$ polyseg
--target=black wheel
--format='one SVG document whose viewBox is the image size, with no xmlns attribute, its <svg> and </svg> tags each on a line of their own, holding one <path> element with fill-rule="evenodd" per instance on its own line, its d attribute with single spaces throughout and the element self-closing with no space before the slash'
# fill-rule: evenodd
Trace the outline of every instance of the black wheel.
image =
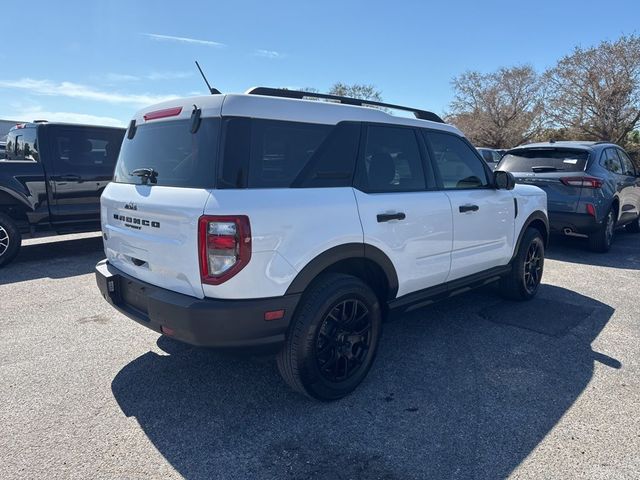
<svg viewBox="0 0 640 480">
<path fill-rule="evenodd" d="M 627 224 L 625 227 L 626 231 L 630 232 L 631 233 L 640 233 L 640 214 L 639 216 L 636 220 L 631 223 Z"/>
<path fill-rule="evenodd" d="M 524 234 L 517 253 L 512 263 L 512 272 L 500 282 L 500 291 L 508 298 L 515 300 L 528 300 L 534 297 L 538 290 L 543 275 L 545 248 L 543 239 L 541 233 L 536 228 L 528 228 Z"/>
<path fill-rule="evenodd" d="M 277 357 L 278 368 L 283 378 L 291 388 L 312 398 L 324 401 L 337 400 L 351 393 L 365 378 L 374 360 L 381 331 L 382 315 L 379 300 L 371 289 L 358 278 L 342 274 L 328 274 L 320 277 L 310 286 L 303 296 L 289 330 L 285 344 Z"/>
<path fill-rule="evenodd" d="M 599 229 L 590 235 L 589 236 L 589 248 L 593 251 L 601 253 L 605 253 L 609 251 L 614 240 L 615 233 L 616 213 L 615 209 L 613 207 L 608 213 Z"/>
<path fill-rule="evenodd" d="M 6 214 L 0 213 L 0 267 L 4 266 L 11 262 L 18 253 L 21 245 L 21 235 L 14 221 L 8 216 Z"/>
</svg>

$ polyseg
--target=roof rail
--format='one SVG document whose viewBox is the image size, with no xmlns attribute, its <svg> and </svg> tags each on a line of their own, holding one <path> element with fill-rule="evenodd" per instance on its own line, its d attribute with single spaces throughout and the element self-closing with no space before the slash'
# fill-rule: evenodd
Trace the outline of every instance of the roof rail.
<svg viewBox="0 0 640 480">
<path fill-rule="evenodd" d="M 392 104 L 374 101 L 334 95 L 294 90 L 290 90 L 267 87 L 255 87 L 246 91 L 246 94 L 258 95 L 296 99 L 315 98 L 324 99 L 348 105 L 381 107 L 386 108 L 411 112 L 419 119 L 441 123 L 445 123 L 442 118 L 433 112 Z"/>
</svg>

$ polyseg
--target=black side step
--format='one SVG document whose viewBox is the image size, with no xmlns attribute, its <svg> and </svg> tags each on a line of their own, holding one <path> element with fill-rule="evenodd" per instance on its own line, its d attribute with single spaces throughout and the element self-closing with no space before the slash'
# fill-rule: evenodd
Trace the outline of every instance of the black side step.
<svg viewBox="0 0 640 480">
<path fill-rule="evenodd" d="M 448 298 L 494 282 L 511 273 L 511 264 L 505 266 L 495 267 L 491 269 L 459 279 L 405 295 L 390 301 L 388 305 L 391 310 L 399 310 L 410 311 Z"/>
</svg>

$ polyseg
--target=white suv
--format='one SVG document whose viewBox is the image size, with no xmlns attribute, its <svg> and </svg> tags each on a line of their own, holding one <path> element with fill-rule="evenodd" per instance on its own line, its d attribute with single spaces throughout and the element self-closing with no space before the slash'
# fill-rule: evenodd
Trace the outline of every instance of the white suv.
<svg viewBox="0 0 640 480">
<path fill-rule="evenodd" d="M 541 278 L 548 232 L 545 193 L 537 187 L 515 184 L 512 174 L 492 171 L 461 133 L 430 112 L 368 101 L 260 87 L 243 94 L 216 95 L 175 100 L 141 110 L 130 123 L 116 167 L 115 176 L 102 195 L 102 227 L 107 258 L 96 266 L 97 283 L 105 299 L 132 319 L 160 333 L 194 345 L 217 347 L 278 346 L 278 369 L 291 388 L 317 399 L 332 400 L 345 396 L 363 380 L 374 360 L 384 316 L 391 310 L 413 309 L 477 286 L 500 281 L 502 292 L 515 299 L 528 299 L 535 295 Z M 413 111 L 416 119 L 396 116 L 369 105 Z M 309 95 L 331 101 L 308 100 Z"/>
</svg>

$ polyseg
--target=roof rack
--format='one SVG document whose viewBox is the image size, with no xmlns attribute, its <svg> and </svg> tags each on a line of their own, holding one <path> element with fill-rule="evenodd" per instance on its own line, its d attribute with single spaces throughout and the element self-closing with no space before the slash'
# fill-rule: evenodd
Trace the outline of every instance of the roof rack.
<svg viewBox="0 0 640 480">
<path fill-rule="evenodd" d="M 267 87 L 255 87 L 246 91 L 246 94 L 258 95 L 296 99 L 315 98 L 324 99 L 348 105 L 381 107 L 386 108 L 411 112 L 419 119 L 441 123 L 445 123 L 441 117 L 432 112 L 409 107 L 374 101 L 334 95 L 294 90 L 290 90 Z"/>
</svg>

